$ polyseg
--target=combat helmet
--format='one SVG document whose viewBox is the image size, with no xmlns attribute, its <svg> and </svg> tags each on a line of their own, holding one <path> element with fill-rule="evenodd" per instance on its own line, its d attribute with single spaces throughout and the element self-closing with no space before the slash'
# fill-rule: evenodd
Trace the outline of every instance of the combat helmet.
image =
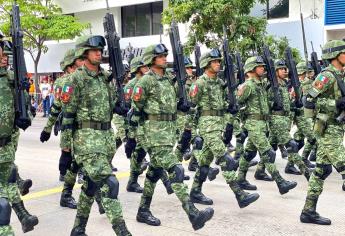
<svg viewBox="0 0 345 236">
<path fill-rule="evenodd" d="M 203 69 L 208 66 L 211 61 L 220 60 L 220 61 L 222 60 L 222 56 L 219 50 L 217 49 L 212 49 L 212 50 L 203 54 L 200 58 L 200 67 Z"/>
<path fill-rule="evenodd" d="M 193 64 L 190 58 L 186 56 L 184 56 L 184 60 L 185 68 L 188 68 L 193 67 Z"/>
<path fill-rule="evenodd" d="M 71 65 L 74 64 L 75 60 L 77 59 L 75 55 L 75 49 L 70 49 L 68 50 L 67 50 L 65 54 L 63 59 L 64 69 L 62 69 L 63 71 L 67 68 L 66 67 Z"/>
<path fill-rule="evenodd" d="M 10 55 L 12 55 L 13 54 L 12 49 L 13 46 L 11 41 L 7 40 L 4 40 L 1 42 L 2 46 L 1 46 L 3 50 L 3 54 Z"/>
<path fill-rule="evenodd" d="M 275 69 L 276 70 L 284 68 L 287 68 L 285 61 L 285 60 L 282 59 L 278 59 L 274 61 Z"/>
<path fill-rule="evenodd" d="M 308 61 L 308 66 L 305 61 L 303 61 L 299 63 L 296 66 L 296 67 L 298 75 L 301 75 L 307 72 L 309 72 L 313 71 L 313 69 L 310 63 Z"/>
<path fill-rule="evenodd" d="M 145 48 L 143 54 L 143 58 L 142 58 L 145 65 L 151 65 L 155 57 L 156 57 L 163 54 L 163 55 L 167 55 L 168 54 L 168 50 L 164 44 L 153 44 L 155 45 L 151 45 Z"/>
<path fill-rule="evenodd" d="M 135 57 L 131 60 L 130 67 L 130 73 L 136 73 L 140 67 L 145 66 L 144 62 L 143 61 L 141 56 L 137 56 L 139 57 Z"/>
<path fill-rule="evenodd" d="M 105 39 L 103 36 L 99 35 L 86 35 L 78 38 L 76 42 L 76 50 L 75 57 L 78 58 L 83 57 L 84 53 L 88 50 L 93 49 L 99 49 L 103 51 L 103 50 L 106 45 Z"/>
<path fill-rule="evenodd" d="M 341 53 L 345 52 L 345 42 L 341 40 L 331 40 L 324 45 L 322 52 L 322 59 L 325 60 L 330 60 L 335 58 Z"/>
<path fill-rule="evenodd" d="M 254 70 L 256 67 L 261 66 L 265 66 L 266 64 L 264 62 L 262 57 L 260 56 L 254 56 L 249 58 L 248 58 L 245 63 L 244 68 L 244 72 L 245 74 L 249 72 Z"/>
</svg>

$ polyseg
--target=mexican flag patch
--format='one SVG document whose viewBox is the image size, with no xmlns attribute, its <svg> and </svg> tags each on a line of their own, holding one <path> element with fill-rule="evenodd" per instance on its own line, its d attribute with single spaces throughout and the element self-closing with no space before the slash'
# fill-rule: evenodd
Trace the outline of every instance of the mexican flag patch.
<svg viewBox="0 0 345 236">
<path fill-rule="evenodd" d="M 124 92 L 125 93 L 124 96 L 126 101 L 129 101 L 131 98 L 133 91 L 133 89 L 131 88 L 126 88 Z"/>
<path fill-rule="evenodd" d="M 133 100 L 136 101 L 140 101 L 143 91 L 144 90 L 140 87 L 135 87 L 134 91 Z"/>
<path fill-rule="evenodd" d="M 60 99 L 62 91 L 62 88 L 60 87 L 55 87 L 54 92 L 55 90 L 55 94 L 54 95 L 56 96 L 54 96 L 56 100 Z"/>
<path fill-rule="evenodd" d="M 190 92 L 189 93 L 190 97 L 195 97 L 197 95 L 198 91 L 198 86 L 196 84 L 192 84 L 191 89 L 190 87 Z"/>
<path fill-rule="evenodd" d="M 326 83 L 330 80 L 328 78 L 322 75 L 318 77 L 318 79 L 321 83 L 326 84 L 328 84 Z"/>
<path fill-rule="evenodd" d="M 71 98 L 71 96 L 73 92 L 73 87 L 71 86 L 65 85 L 62 90 L 61 97 L 61 101 L 64 103 L 69 103 L 69 102 Z"/>
</svg>

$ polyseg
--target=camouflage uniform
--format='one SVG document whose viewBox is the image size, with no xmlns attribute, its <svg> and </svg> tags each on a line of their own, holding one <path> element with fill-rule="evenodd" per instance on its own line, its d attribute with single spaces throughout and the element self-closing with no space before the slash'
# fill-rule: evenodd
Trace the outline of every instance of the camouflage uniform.
<svg viewBox="0 0 345 236">
<path fill-rule="evenodd" d="M 131 120 L 130 125 L 136 125 L 139 120 L 144 119 L 143 127 L 146 139 L 145 145 L 150 156 L 150 163 L 145 179 L 144 188 L 139 207 L 137 217 L 137 221 L 157 226 L 160 225 L 160 220 L 153 216 L 150 210 L 150 207 L 156 184 L 164 171 L 168 171 L 171 182 L 172 189 L 182 204 L 183 208 L 187 214 L 192 225 L 195 230 L 202 228 L 206 222 L 212 218 L 213 214 L 213 209 L 209 208 L 203 211 L 199 211 L 190 200 L 187 185 L 183 183 L 184 175 L 184 170 L 177 157 L 173 152 L 173 148 L 176 138 L 176 127 L 177 97 L 171 76 L 163 68 L 164 76 L 157 74 L 151 69 L 148 73 L 143 76 L 136 84 L 132 97 L 132 106 L 134 110 L 134 114 Z M 157 55 L 167 55 L 168 51 L 163 44 L 148 46 L 144 51 L 143 60 L 145 64 L 151 65 Z"/>
<path fill-rule="evenodd" d="M 344 85 L 345 76 L 343 68 L 345 64 L 344 60 L 345 46 L 345 42 L 340 40 L 333 40 L 326 43 L 323 48 L 322 60 L 331 60 L 331 64 L 318 75 L 312 85 L 312 87 L 308 92 L 304 106 L 308 109 L 316 109 L 316 118 L 314 130 L 318 138 L 318 144 L 316 164 L 315 170 L 311 176 L 308 187 L 308 191 L 304 207 L 300 217 L 301 222 L 305 223 L 324 224 L 328 225 L 331 224 L 331 220 L 320 216 L 316 211 L 316 207 L 319 196 L 322 192 L 325 179 L 332 173 L 332 166 L 345 178 L 345 149 L 343 145 L 344 130 L 343 121 L 339 122 L 336 118 L 345 112 L 345 100 L 342 96 L 339 87 L 340 82 Z M 334 65 L 341 64 L 341 69 L 337 69 Z M 341 61 L 338 57 L 342 57 Z"/>
<path fill-rule="evenodd" d="M 216 164 L 220 165 L 222 171 L 223 177 L 234 193 L 240 207 L 245 207 L 259 198 L 259 194 L 249 194 L 243 191 L 238 184 L 236 178 L 236 171 L 238 167 L 238 164 L 228 153 L 222 139 L 222 135 L 225 125 L 224 114 L 227 109 L 227 105 L 225 97 L 226 92 L 224 88 L 223 83 L 217 76 L 210 78 L 205 72 L 192 86 L 190 89 L 190 95 L 192 104 L 195 105 L 199 113 L 198 127 L 200 134 L 203 139 L 203 144 L 198 159 L 199 167 L 195 175 L 193 184 L 190 195 L 193 202 L 209 205 L 213 204 L 212 199 L 207 198 L 202 192 L 202 186 L 205 181 L 208 174 L 210 165 L 215 158 L 216 160 Z M 200 66 L 207 70 L 212 62 L 216 61 L 221 61 L 221 53 L 217 50 L 213 50 L 202 55 Z"/>
<path fill-rule="evenodd" d="M 38 218 L 29 214 L 25 208 L 20 196 L 16 180 L 18 173 L 17 167 L 14 163 L 15 157 L 15 153 L 17 148 L 19 133 L 19 129 L 15 128 L 14 93 L 15 95 L 13 73 L 7 70 L 7 66 L 0 67 L 0 121 L 1 119 L 0 128 L 0 205 L 0 219 L 1 223 L 0 228 L 0 235 L 10 236 L 15 234 L 10 226 L 11 204 L 18 217 L 18 218 L 22 225 L 23 233 L 34 230 L 34 226 L 38 224 Z M 28 108 L 30 111 L 30 106 L 28 102 L 29 95 L 25 93 Z M 2 55 L 0 54 L 0 60 L 2 60 Z M 29 114 L 31 119 L 31 114 Z"/>
<path fill-rule="evenodd" d="M 78 235 L 85 234 L 85 229 L 96 192 L 100 189 L 101 193 L 101 201 L 107 216 L 116 234 L 123 236 L 131 235 L 127 229 L 122 214 L 122 207 L 118 199 L 119 183 L 112 171 L 110 160 L 115 155 L 115 149 L 114 144 L 115 140 L 114 132 L 111 126 L 112 115 L 115 108 L 115 90 L 111 82 L 109 82 L 109 74 L 101 68 L 97 71 L 89 70 L 85 65 L 75 71 L 70 77 L 70 80 L 64 84 L 61 95 L 61 100 L 64 104 L 63 113 L 62 129 L 66 131 L 61 134 L 63 136 L 61 145 L 64 150 L 73 148 L 74 155 L 78 165 L 82 165 L 85 172 L 85 180 L 79 198 L 79 202 L 74 226 L 71 235 Z M 103 36 L 86 36 L 79 39 L 77 47 L 83 54 L 91 49 L 103 50 L 105 43 Z"/>
<path fill-rule="evenodd" d="M 262 162 L 272 176 L 278 187 L 281 194 L 287 193 L 290 189 L 294 188 L 297 184 L 296 182 L 285 181 L 276 168 L 275 161 L 276 154 L 269 141 L 266 135 L 268 128 L 269 107 L 268 102 L 268 96 L 266 88 L 266 82 L 259 78 L 259 75 L 255 75 L 258 77 L 248 77 L 244 83 L 239 86 L 237 94 L 239 103 L 244 107 L 243 114 L 244 114 L 243 125 L 244 129 L 248 131 L 248 141 L 245 148 L 245 152 L 243 156 L 241 156 L 238 177 L 242 183 L 247 182 L 246 177 L 250 161 L 255 158 L 258 150 Z M 257 67 L 261 67 L 265 65 L 261 57 L 252 57 L 247 59 L 244 68 L 246 73 L 250 72 L 255 73 Z M 256 176 L 263 172 L 263 170 L 257 169 Z"/>
</svg>

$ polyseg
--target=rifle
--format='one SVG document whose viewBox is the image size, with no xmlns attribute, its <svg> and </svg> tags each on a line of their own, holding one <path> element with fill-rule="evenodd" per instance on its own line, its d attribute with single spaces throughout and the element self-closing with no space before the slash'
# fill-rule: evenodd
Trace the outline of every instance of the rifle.
<svg viewBox="0 0 345 236">
<path fill-rule="evenodd" d="M 17 5 L 12 5 L 11 22 L 11 32 L 13 48 L 13 68 L 14 74 L 15 96 L 15 122 L 18 127 L 24 130 L 31 125 L 31 120 L 29 116 L 27 104 L 25 93 L 27 82 L 27 73 L 25 61 L 24 57 L 23 42 L 23 33 L 21 29 L 20 21 L 19 6 Z"/>
<path fill-rule="evenodd" d="M 245 76 L 242 62 L 240 53 L 237 52 L 235 55 L 236 63 L 238 71 L 237 74 L 237 80 L 239 84 L 241 84 L 245 82 Z"/>
<path fill-rule="evenodd" d="M 303 40 L 304 54 L 306 63 L 308 63 L 308 54 L 307 49 L 306 38 L 305 34 L 304 21 L 303 14 L 301 8 L 301 4 L 300 0 L 299 0 L 300 10 L 300 16 L 301 24 Z"/>
<path fill-rule="evenodd" d="M 285 58 L 286 64 L 289 70 L 289 76 L 291 83 L 292 86 L 296 95 L 295 100 L 295 105 L 297 108 L 301 108 L 303 106 L 301 98 L 300 84 L 298 76 L 298 74 L 295 61 L 292 55 L 292 52 L 290 47 L 287 47 L 285 51 Z"/>
<path fill-rule="evenodd" d="M 275 109 L 278 110 L 282 110 L 283 108 L 280 91 L 279 90 L 279 86 L 278 81 L 276 77 L 276 73 L 274 63 L 271 57 L 271 55 L 269 49 L 266 45 L 264 45 L 263 50 L 263 58 L 265 65 L 266 63 L 267 76 L 271 86 L 273 93 L 274 97 L 274 101 Z"/>
<path fill-rule="evenodd" d="M 196 41 L 196 44 L 194 48 L 195 61 L 196 69 L 196 77 L 200 77 L 203 73 L 203 71 L 200 67 L 200 60 L 201 54 L 200 47 Z"/>
<path fill-rule="evenodd" d="M 320 66 L 317 53 L 314 51 L 313 42 L 311 41 L 312 52 L 311 55 L 311 64 L 313 68 L 315 75 L 316 77 L 321 71 L 321 66 Z"/>
<path fill-rule="evenodd" d="M 105 16 L 103 22 L 105 36 L 107 43 L 108 47 L 109 59 L 109 65 L 111 69 L 111 76 L 115 81 L 118 98 L 117 99 L 116 104 L 120 107 L 121 111 L 126 111 L 126 105 L 124 97 L 123 86 L 123 82 L 126 75 L 122 61 L 121 51 L 119 42 L 120 38 L 116 31 L 115 25 L 114 18 L 113 14 L 108 12 Z"/>
<path fill-rule="evenodd" d="M 173 20 L 169 29 L 169 36 L 172 48 L 173 55 L 174 61 L 174 65 L 176 72 L 176 77 L 178 85 L 178 96 L 179 100 L 178 103 L 178 108 L 184 107 L 182 108 L 187 111 L 188 111 L 190 107 L 189 100 L 188 102 L 185 86 L 185 84 L 187 76 L 185 67 L 184 62 L 184 58 L 183 47 L 180 40 L 178 25 Z"/>
<path fill-rule="evenodd" d="M 227 88 L 227 98 L 229 105 L 229 112 L 230 110 L 232 114 L 235 114 L 238 110 L 238 105 L 236 99 L 235 93 L 237 85 L 235 74 L 233 61 L 230 55 L 229 50 L 226 28 L 227 27 L 223 26 L 223 35 L 224 33 L 223 39 L 223 43 L 222 47 L 224 59 L 224 77 L 226 82 Z"/>
<path fill-rule="evenodd" d="M 334 76 L 336 79 L 338 87 L 341 93 L 342 98 L 344 98 L 345 96 L 345 84 L 341 77 L 336 74 L 335 74 L 332 72 L 331 72 Z M 344 122 L 345 118 L 345 111 L 342 111 L 340 115 L 336 118 L 337 122 L 342 123 Z"/>
</svg>

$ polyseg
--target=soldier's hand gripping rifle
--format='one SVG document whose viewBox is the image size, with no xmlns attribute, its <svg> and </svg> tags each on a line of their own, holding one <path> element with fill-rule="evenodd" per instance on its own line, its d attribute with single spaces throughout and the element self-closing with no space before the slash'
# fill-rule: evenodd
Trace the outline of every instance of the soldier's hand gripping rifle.
<svg viewBox="0 0 345 236">
<path fill-rule="evenodd" d="M 116 31 L 115 25 L 114 18 L 113 14 L 108 12 L 105 16 L 103 22 L 105 37 L 107 42 L 109 55 L 109 65 L 111 69 L 111 74 L 112 79 L 115 79 L 116 88 L 117 92 L 117 96 L 116 107 L 115 112 L 121 115 L 126 115 L 128 111 L 124 98 L 123 83 L 126 75 L 122 61 L 122 56 L 119 42 L 120 38 Z"/>
<path fill-rule="evenodd" d="M 196 77 L 200 77 L 203 73 L 202 69 L 200 67 L 200 62 L 201 52 L 199 44 L 196 41 L 196 44 L 194 48 L 195 61 L 196 69 Z"/>
<path fill-rule="evenodd" d="M 313 68 L 315 76 L 316 77 L 321 71 L 322 70 L 320 65 L 319 62 L 317 53 L 314 50 L 313 43 L 311 42 L 312 51 L 311 56 L 311 64 Z"/>
<path fill-rule="evenodd" d="M 179 31 L 178 27 L 176 22 L 173 21 L 169 29 L 169 36 L 172 48 L 173 56 L 174 60 L 174 64 L 176 72 L 176 77 L 178 85 L 178 103 L 177 107 L 179 111 L 185 112 L 189 111 L 190 107 L 190 104 L 187 98 L 186 90 L 185 88 L 185 84 L 187 76 L 184 62 L 184 58 L 183 47 L 180 40 Z"/>
<path fill-rule="evenodd" d="M 285 51 L 285 61 L 289 71 L 289 78 L 291 82 L 291 84 L 294 90 L 295 95 L 295 99 L 294 101 L 296 108 L 300 108 L 303 107 L 302 98 L 301 96 L 300 83 L 298 76 L 298 74 L 295 61 L 293 57 L 292 52 L 290 47 L 287 47 Z"/>
<path fill-rule="evenodd" d="M 26 99 L 25 93 L 27 82 L 27 73 L 25 61 L 24 57 L 23 42 L 23 33 L 21 29 L 20 21 L 19 6 L 17 5 L 12 5 L 11 22 L 11 32 L 13 48 L 13 66 L 14 74 L 15 96 L 15 122 L 18 127 L 24 130 L 31 125 L 31 120 L 28 113 L 28 102 Z"/>
<path fill-rule="evenodd" d="M 242 61 L 240 53 L 237 52 L 235 55 L 236 63 L 238 71 L 237 74 L 237 80 L 239 84 L 241 84 L 245 82 L 245 75 Z"/>
<path fill-rule="evenodd" d="M 232 114 L 236 114 L 239 110 L 239 106 L 238 106 L 235 93 L 237 85 L 235 74 L 233 61 L 230 55 L 226 29 L 224 25 L 223 27 L 223 43 L 222 47 L 224 60 L 224 75 L 227 87 L 227 89 L 228 111 Z"/>
<path fill-rule="evenodd" d="M 281 96 L 279 89 L 279 86 L 278 81 L 276 77 L 276 72 L 273 60 L 272 61 L 271 55 L 269 49 L 266 45 L 264 45 L 263 50 L 263 58 L 265 65 L 266 63 L 267 76 L 270 83 L 271 88 L 273 92 L 274 97 L 273 110 L 278 111 L 282 110 L 283 108 Z"/>
</svg>

